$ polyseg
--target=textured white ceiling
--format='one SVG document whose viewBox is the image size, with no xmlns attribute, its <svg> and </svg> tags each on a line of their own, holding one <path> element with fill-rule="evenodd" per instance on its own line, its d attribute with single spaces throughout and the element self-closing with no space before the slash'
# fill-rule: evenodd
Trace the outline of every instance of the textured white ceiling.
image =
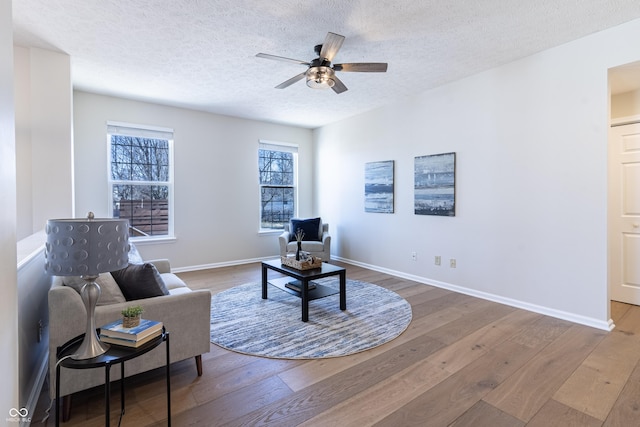
<svg viewBox="0 0 640 427">
<path fill-rule="evenodd" d="M 64 52 L 71 56 L 74 87 L 81 90 L 190 108 L 228 115 L 313 128 L 336 121 L 584 36 L 640 17 L 640 1 L 632 0 L 329 0 L 322 1 L 278 0 L 13 0 L 14 41 L 17 45 L 38 47 Z M 333 62 L 389 62 L 388 73 L 338 73 L 349 90 L 339 95 L 330 90 L 312 90 L 301 81 L 283 90 L 273 89 L 277 85 L 305 70 L 305 66 L 256 58 L 254 54 L 261 52 L 308 61 L 315 57 L 313 47 L 323 41 L 328 31 L 344 35 L 346 40 Z"/>
</svg>

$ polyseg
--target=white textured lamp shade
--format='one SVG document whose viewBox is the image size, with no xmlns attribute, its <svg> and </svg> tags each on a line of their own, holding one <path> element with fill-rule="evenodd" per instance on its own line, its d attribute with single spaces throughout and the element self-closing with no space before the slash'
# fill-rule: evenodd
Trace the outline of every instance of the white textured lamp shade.
<svg viewBox="0 0 640 427">
<path fill-rule="evenodd" d="M 45 268 L 47 273 L 57 276 L 97 276 L 101 273 L 121 269 L 127 266 L 129 249 L 128 238 L 128 220 L 116 219 L 55 219 L 47 221 L 46 233 L 47 237 L 45 255 L 46 259 Z"/>
</svg>

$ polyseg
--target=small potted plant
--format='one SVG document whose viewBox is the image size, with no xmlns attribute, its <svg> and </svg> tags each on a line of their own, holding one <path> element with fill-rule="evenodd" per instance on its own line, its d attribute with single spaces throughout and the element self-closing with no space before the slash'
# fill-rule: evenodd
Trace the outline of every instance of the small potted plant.
<svg viewBox="0 0 640 427">
<path fill-rule="evenodd" d="M 126 308 L 121 311 L 123 318 L 123 328 L 130 328 L 140 325 L 141 315 L 143 312 L 143 307 L 139 306 L 131 306 Z"/>
</svg>

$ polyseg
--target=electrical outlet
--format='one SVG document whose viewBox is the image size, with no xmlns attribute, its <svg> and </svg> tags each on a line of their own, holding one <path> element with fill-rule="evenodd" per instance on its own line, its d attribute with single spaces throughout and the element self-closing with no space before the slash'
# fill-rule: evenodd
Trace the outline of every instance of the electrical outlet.
<svg viewBox="0 0 640 427">
<path fill-rule="evenodd" d="M 411 255 L 412 262 L 413 261 L 417 261 L 417 254 L 416 252 L 412 252 Z"/>
<path fill-rule="evenodd" d="M 450 268 L 456 268 L 456 259 L 450 259 Z"/>
<path fill-rule="evenodd" d="M 436 266 L 440 266 L 441 264 L 441 256 L 435 256 L 435 258 L 434 262 Z"/>
</svg>

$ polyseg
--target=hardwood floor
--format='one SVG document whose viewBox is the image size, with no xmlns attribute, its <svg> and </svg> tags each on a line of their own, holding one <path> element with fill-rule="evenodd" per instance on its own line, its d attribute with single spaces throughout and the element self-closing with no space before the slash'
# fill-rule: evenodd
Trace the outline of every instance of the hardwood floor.
<svg viewBox="0 0 640 427">
<path fill-rule="evenodd" d="M 491 426 L 639 426 L 640 401 L 640 307 L 612 302 L 612 315 L 617 327 L 610 333 L 345 264 L 348 278 L 371 282 L 397 292 L 412 304 L 413 322 L 400 337 L 380 347 L 347 357 L 306 361 L 268 359 L 237 354 L 212 345 L 210 353 L 203 355 L 204 376 L 197 378 L 194 360 L 187 360 L 172 365 L 172 422 L 174 426 L 378 426 Z M 127 406 L 122 426 L 166 426 L 164 372 L 156 370 L 135 377 L 127 383 Z M 261 279 L 258 264 L 179 274 L 192 288 L 209 289 L 214 293 L 236 285 Z M 102 388 L 74 395 L 71 419 L 65 426 L 104 426 Z M 39 425 L 49 401 L 45 390 L 33 418 L 33 425 Z M 119 407 L 119 389 L 116 385 L 112 397 L 113 421 Z M 45 425 L 54 425 L 52 415 Z"/>
</svg>

